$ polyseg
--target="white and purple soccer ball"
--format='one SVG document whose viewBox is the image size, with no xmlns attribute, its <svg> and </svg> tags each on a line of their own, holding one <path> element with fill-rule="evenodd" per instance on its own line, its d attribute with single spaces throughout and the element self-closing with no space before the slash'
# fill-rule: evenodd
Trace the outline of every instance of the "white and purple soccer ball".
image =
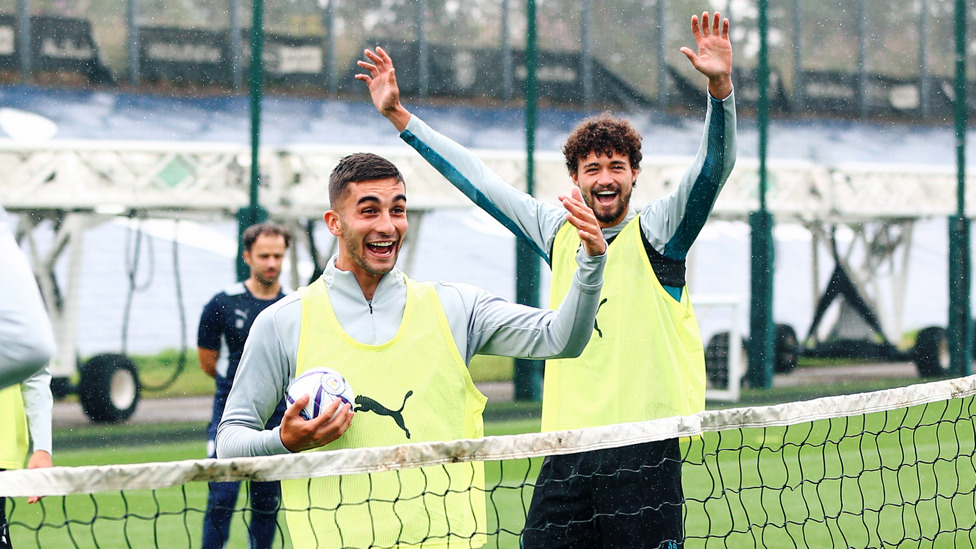
<svg viewBox="0 0 976 549">
<path fill-rule="evenodd" d="M 286 401 L 288 406 L 293 405 L 295 401 L 305 395 L 310 395 L 309 402 L 301 412 L 301 417 L 307 420 L 315 418 L 336 399 L 354 406 L 355 395 L 351 387 L 341 374 L 329 368 L 319 367 L 310 369 L 301 374 L 288 388 L 286 394 Z"/>
</svg>

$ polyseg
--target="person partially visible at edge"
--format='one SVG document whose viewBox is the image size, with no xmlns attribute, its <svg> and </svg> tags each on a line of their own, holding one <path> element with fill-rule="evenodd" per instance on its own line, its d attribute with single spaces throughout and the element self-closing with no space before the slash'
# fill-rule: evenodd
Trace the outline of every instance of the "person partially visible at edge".
<svg viewBox="0 0 976 549">
<path fill-rule="evenodd" d="M 203 309 L 198 332 L 198 352 L 201 369 L 217 381 L 212 414 L 208 430 L 207 454 L 212 458 L 216 457 L 216 433 L 252 324 L 259 313 L 286 295 L 279 281 L 283 260 L 293 235 L 285 228 L 270 221 L 249 226 L 242 235 L 243 258 L 251 272 L 246 280 L 233 284 L 215 295 Z M 251 509 L 249 532 L 250 548 L 271 547 L 277 527 L 277 512 L 280 501 L 280 487 L 278 482 L 249 482 L 249 502 Z M 231 522 L 239 492 L 239 482 L 211 482 L 203 527 L 203 549 L 223 548 L 227 541 Z M 267 419 L 267 426 L 271 428 L 278 425 L 284 412 L 284 402 L 279 402 L 274 414 Z"/>
<path fill-rule="evenodd" d="M 395 267 L 407 230 L 407 184 L 394 164 L 374 154 L 360 153 L 342 158 L 330 176 L 330 210 L 323 215 L 327 226 L 338 242 L 338 254 L 332 257 L 320 278 L 264 311 L 255 321 L 217 435 L 218 456 L 223 458 L 390 445 L 482 437 L 485 399 L 471 379 L 467 368 L 474 354 L 535 358 L 578 356 L 590 336 L 602 285 L 606 244 L 592 211 L 584 204 L 578 190 L 562 198 L 563 216 L 581 241 L 566 297 L 555 311 L 514 304 L 477 287 L 459 283 L 413 281 Z M 370 546 L 478 547 L 484 543 L 487 529 L 481 464 L 458 463 L 447 466 L 360 475 L 283 481 L 284 511 L 292 540 L 299 547 Z M 344 376 L 356 394 L 355 409 L 336 400 L 309 421 L 299 416 L 309 399 L 304 395 L 286 410 L 279 428 L 268 429 L 265 423 L 291 382 L 310 367 L 330 367 Z"/>
<path fill-rule="evenodd" d="M 0 270 L 0 337 L 0 389 L 20 384 L 41 371 L 55 356 L 55 342 L 51 324 L 35 279 L 26 257 L 18 245 L 8 225 L 8 214 L 0 204 L 0 256 L 3 260 L 3 266 Z"/>
<path fill-rule="evenodd" d="M 736 151 L 736 126 L 728 20 L 707 12 L 690 19 L 697 50 L 681 49 L 693 66 L 708 79 L 705 130 L 697 156 L 673 192 L 642 207 L 632 207 L 630 198 L 640 172 L 641 136 L 627 121 L 608 115 L 583 120 L 569 136 L 563 150 L 570 177 L 596 215 L 609 246 L 605 284 L 593 336 L 581 357 L 546 362 L 542 425 L 544 431 L 580 428 L 693 414 L 704 409 L 705 378 L 703 345 L 685 282 L 686 257 L 733 167 Z M 677 547 L 683 545 L 681 476 L 678 440 L 671 440 L 545 459 L 522 534 L 524 547 Z M 432 129 L 401 105 L 392 59 L 380 48 L 364 51 L 368 60 L 357 63 L 369 73 L 356 76 L 368 85 L 375 107 L 393 124 L 403 138 L 458 189 L 530 245 L 552 266 L 550 304 L 558 305 L 565 295 L 578 239 L 574 230 L 566 225 L 558 209 L 512 188 L 468 150 Z"/>
<path fill-rule="evenodd" d="M 23 468 L 26 459 L 28 469 L 52 467 L 52 420 L 53 396 L 50 388 L 51 376 L 49 367 L 45 366 L 21 384 L 0 389 L 0 418 L 4 418 L 0 425 L 0 470 L 13 470 Z M 11 549 L 13 545 L 9 530 L 6 512 L 6 498 L 0 497 L 0 549 Z M 27 503 L 37 503 L 41 497 L 29 497 Z"/>
</svg>

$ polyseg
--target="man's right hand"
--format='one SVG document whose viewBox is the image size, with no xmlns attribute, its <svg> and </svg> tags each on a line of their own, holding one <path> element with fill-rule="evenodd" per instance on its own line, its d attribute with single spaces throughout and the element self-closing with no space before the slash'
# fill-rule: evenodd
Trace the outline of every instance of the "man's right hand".
<svg viewBox="0 0 976 549">
<path fill-rule="evenodd" d="M 382 114 L 395 126 L 398 131 L 404 131 L 412 115 L 399 103 L 399 89 L 397 84 L 392 60 L 389 56 L 381 47 L 377 47 L 375 52 L 367 49 L 363 52 L 370 62 L 359 60 L 356 65 L 366 70 L 370 74 L 358 74 L 354 76 L 368 85 L 372 99 L 378 111 Z"/>
<path fill-rule="evenodd" d="M 582 244 L 587 254 L 591 256 L 598 256 L 606 253 L 608 245 L 593 211 L 583 200 L 579 188 L 574 187 L 569 196 L 562 195 L 558 197 L 567 211 L 566 220 L 577 229 Z"/>
<path fill-rule="evenodd" d="M 320 447 L 336 440 L 344 434 L 351 424 L 354 413 L 351 409 L 351 405 L 336 399 L 315 418 L 306 420 L 301 417 L 300 413 L 308 403 L 310 397 L 306 395 L 297 400 L 286 409 L 282 419 L 279 432 L 282 443 L 290 452 L 298 452 Z M 336 409 L 340 412 L 335 415 Z"/>
<path fill-rule="evenodd" d="M 198 354 L 200 367 L 209 377 L 216 378 L 217 374 L 217 365 L 219 357 L 219 351 L 198 347 Z"/>
</svg>

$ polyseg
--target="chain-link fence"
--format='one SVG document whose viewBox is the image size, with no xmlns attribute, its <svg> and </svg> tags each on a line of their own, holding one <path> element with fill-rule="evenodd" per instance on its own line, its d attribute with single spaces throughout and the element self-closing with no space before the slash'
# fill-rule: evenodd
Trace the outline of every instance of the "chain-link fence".
<svg viewBox="0 0 976 549">
<path fill-rule="evenodd" d="M 336 93 L 348 85 L 363 46 L 383 45 L 397 52 L 401 82 L 407 94 L 472 98 L 520 99 L 527 24 L 524 0 L 268 0 L 263 2 L 266 43 L 264 54 L 267 82 L 304 93 Z M 954 46 L 954 2 L 947 0 L 838 0 L 819 2 L 790 1 L 770 4 L 768 15 L 772 107 L 776 110 L 801 114 L 807 111 L 916 118 L 948 115 L 951 111 Z M 81 78 L 101 84 L 141 86 L 163 83 L 241 88 L 249 58 L 249 30 L 254 6 L 250 0 L 1 0 L 0 5 L 0 67 L 8 77 L 54 80 L 66 79 L 50 75 L 71 72 L 71 61 L 87 62 Z M 671 1 L 653 0 L 537 0 L 540 98 L 557 103 L 678 106 L 698 104 L 703 82 L 678 49 L 693 44 L 688 22 L 692 14 L 716 9 L 731 17 L 740 105 L 747 109 L 755 99 L 758 46 L 758 6 L 754 0 Z M 966 63 L 975 68 L 971 54 Z"/>
</svg>

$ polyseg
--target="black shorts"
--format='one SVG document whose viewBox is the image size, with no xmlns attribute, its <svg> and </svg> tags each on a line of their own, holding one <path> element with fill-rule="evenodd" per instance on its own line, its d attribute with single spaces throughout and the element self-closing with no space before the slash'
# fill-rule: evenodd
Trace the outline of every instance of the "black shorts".
<svg viewBox="0 0 976 549">
<path fill-rule="evenodd" d="M 9 537 L 9 528 L 6 515 L 6 498 L 0 496 L 0 549 L 11 549 L 12 547 L 11 541 Z"/>
<path fill-rule="evenodd" d="M 683 546 L 683 500 L 679 443 L 676 438 L 662 441 L 568 455 L 550 456 L 545 458 L 536 484 L 523 533 L 522 544 L 525 549 L 550 548 L 646 548 L 675 549 Z"/>
</svg>

